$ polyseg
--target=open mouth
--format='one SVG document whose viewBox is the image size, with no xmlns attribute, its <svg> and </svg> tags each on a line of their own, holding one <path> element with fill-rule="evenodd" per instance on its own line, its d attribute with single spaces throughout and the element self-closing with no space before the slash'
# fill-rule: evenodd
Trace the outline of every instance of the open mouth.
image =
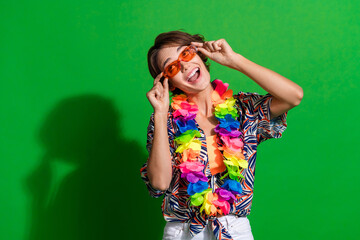
<svg viewBox="0 0 360 240">
<path fill-rule="evenodd" d="M 200 70 L 198 67 L 194 69 L 188 77 L 187 80 L 189 82 L 193 82 L 197 80 L 199 78 L 200 74 Z"/>
</svg>

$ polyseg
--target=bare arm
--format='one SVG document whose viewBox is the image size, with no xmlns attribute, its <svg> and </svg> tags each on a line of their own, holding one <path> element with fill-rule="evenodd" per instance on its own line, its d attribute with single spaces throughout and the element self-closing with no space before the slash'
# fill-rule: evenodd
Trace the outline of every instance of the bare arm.
<svg viewBox="0 0 360 240">
<path fill-rule="evenodd" d="M 241 55 L 233 51 L 232 49 L 225 39 L 220 39 L 215 41 L 209 41 L 204 43 L 192 42 L 192 44 L 198 47 L 198 50 L 211 59 L 223 65 L 239 71 L 246 75 L 257 83 L 261 87 L 272 95 L 272 99 L 270 109 L 271 118 L 276 117 L 296 106 L 299 105 L 303 97 L 303 91 L 300 86 L 290 80 L 271 70 L 261 66 L 247 59 Z"/>
<path fill-rule="evenodd" d="M 236 53 L 233 59 L 233 63 L 230 67 L 239 71 L 246 75 L 257 83 L 261 87 L 268 92 L 273 96 L 273 100 L 271 102 L 270 109 L 271 119 L 280 115 L 294 107 L 300 104 L 303 97 L 303 91 L 301 87 L 295 83 L 279 74 L 271 70 L 261 66 L 247 59 L 241 55 Z"/>
<path fill-rule="evenodd" d="M 162 76 L 161 72 L 155 79 L 153 88 L 147 93 L 147 97 L 149 101 L 154 109 L 154 131 L 153 140 L 150 152 L 148 161 L 147 166 L 148 177 L 151 185 L 155 188 L 159 190 L 164 191 L 169 187 L 172 177 L 172 167 L 169 143 L 168 141 L 169 137 L 168 135 L 167 124 L 169 104 L 169 97 L 168 80 L 166 77 L 162 86 L 160 79 Z"/>
<path fill-rule="evenodd" d="M 159 190 L 164 191 L 169 187 L 171 181 L 172 175 L 172 168 L 170 151 L 168 139 L 167 126 L 167 120 L 168 116 L 163 114 L 154 113 L 154 132 L 152 145 L 148 161 L 148 177 L 150 182 L 153 187 Z"/>
</svg>

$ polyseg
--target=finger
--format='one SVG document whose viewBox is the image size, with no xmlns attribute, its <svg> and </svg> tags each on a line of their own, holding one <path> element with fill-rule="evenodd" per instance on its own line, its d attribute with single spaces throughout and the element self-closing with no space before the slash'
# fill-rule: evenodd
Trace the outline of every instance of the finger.
<svg viewBox="0 0 360 240">
<path fill-rule="evenodd" d="M 155 104 L 157 101 L 156 97 L 153 95 L 150 96 L 149 94 L 148 99 L 152 106 L 154 102 Z"/>
<path fill-rule="evenodd" d="M 160 88 L 164 87 L 162 86 L 162 82 L 160 80 L 162 79 L 157 79 L 155 83 L 154 82 L 154 86 L 158 87 L 162 87 Z"/>
<path fill-rule="evenodd" d="M 212 42 L 211 45 L 214 50 L 214 51 L 218 51 L 218 46 L 217 48 L 216 42 Z"/>
<path fill-rule="evenodd" d="M 207 51 L 211 52 L 211 50 L 209 48 L 209 43 L 208 42 L 204 42 L 203 47 L 202 48 L 207 50 Z"/>
<path fill-rule="evenodd" d="M 154 83 L 152 84 L 156 85 L 159 81 L 160 83 L 161 75 L 159 78 L 159 74 L 154 80 Z M 161 74 L 162 74 L 162 73 L 161 72 Z"/>
<path fill-rule="evenodd" d="M 161 82 L 157 82 L 156 86 L 155 84 L 155 89 L 157 89 L 162 92 L 163 90 L 163 86 Z"/>
<path fill-rule="evenodd" d="M 205 42 L 203 48 L 210 52 L 211 52 L 211 51 L 208 45 L 208 42 Z"/>
<path fill-rule="evenodd" d="M 197 47 L 203 47 L 204 44 L 200 42 L 191 42 L 191 45 L 193 45 Z"/>
<path fill-rule="evenodd" d="M 211 50 L 208 46 L 204 45 L 203 49 L 204 49 L 210 53 L 211 53 Z"/>
<path fill-rule="evenodd" d="M 204 48 L 200 48 L 197 50 L 205 55 L 205 56 L 210 58 L 211 56 L 211 52 L 210 52 Z"/>
<path fill-rule="evenodd" d="M 220 51 L 222 49 L 221 46 L 221 42 L 220 41 L 216 41 L 212 44 L 213 48 L 217 51 Z"/>
<path fill-rule="evenodd" d="M 164 95 L 169 94 L 169 89 L 168 78 L 165 78 L 163 82 L 164 94 Z"/>
<path fill-rule="evenodd" d="M 157 83 L 159 81 L 157 77 L 154 79 L 153 85 L 155 86 Z"/>
<path fill-rule="evenodd" d="M 155 89 L 155 95 L 157 99 L 161 99 L 162 97 L 161 91 L 159 89 Z"/>
<path fill-rule="evenodd" d="M 205 44 L 209 49 L 211 52 L 214 52 L 215 50 L 212 45 L 213 41 L 209 41 L 211 42 L 206 42 Z"/>
<path fill-rule="evenodd" d="M 161 74 L 158 74 L 154 80 L 154 85 L 158 84 L 157 83 L 157 81 L 158 83 L 163 75 L 163 72 L 159 73 Z"/>
<path fill-rule="evenodd" d="M 163 98 L 164 94 L 164 88 L 163 84 L 159 82 L 159 86 L 160 85 L 158 89 L 159 89 L 160 94 L 160 98 Z"/>
<path fill-rule="evenodd" d="M 156 95 L 155 90 L 151 89 L 153 90 L 151 90 L 146 94 L 148 95 L 146 95 L 150 102 L 154 102 L 156 99 Z"/>
</svg>

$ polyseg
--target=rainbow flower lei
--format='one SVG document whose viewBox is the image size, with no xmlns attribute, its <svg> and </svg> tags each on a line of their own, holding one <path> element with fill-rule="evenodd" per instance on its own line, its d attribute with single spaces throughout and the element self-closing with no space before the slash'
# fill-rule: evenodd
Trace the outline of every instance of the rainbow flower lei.
<svg viewBox="0 0 360 240">
<path fill-rule="evenodd" d="M 242 133 L 238 129 L 240 124 L 236 119 L 239 115 L 237 110 L 234 106 L 236 101 L 233 97 L 233 91 L 228 88 L 229 84 L 225 83 L 218 79 L 213 81 L 214 90 L 212 94 L 212 102 L 215 109 L 215 117 L 220 121 L 214 130 L 217 134 L 217 138 L 223 143 L 220 149 L 223 155 L 226 168 L 226 172 L 221 179 L 227 178 L 222 186 L 213 191 L 213 189 L 208 187 L 208 178 L 204 175 L 205 165 L 197 160 L 200 154 L 201 146 L 201 141 L 197 139 L 201 136 L 194 120 L 198 110 L 197 104 L 189 103 L 185 94 L 174 95 L 171 101 L 171 105 L 174 110 L 173 116 L 179 130 L 175 139 L 178 146 L 176 152 L 181 154 L 181 162 L 178 166 L 181 172 L 181 178 L 188 180 L 187 192 L 190 196 L 191 206 L 200 207 L 200 212 L 205 211 L 205 214 L 213 216 L 218 215 L 225 215 L 229 214 L 231 204 L 236 200 L 236 195 L 242 194 L 242 188 L 240 182 L 245 178 L 242 174 L 243 169 L 247 168 L 248 164 L 242 152 L 244 147 L 243 141 L 241 137 Z"/>
</svg>

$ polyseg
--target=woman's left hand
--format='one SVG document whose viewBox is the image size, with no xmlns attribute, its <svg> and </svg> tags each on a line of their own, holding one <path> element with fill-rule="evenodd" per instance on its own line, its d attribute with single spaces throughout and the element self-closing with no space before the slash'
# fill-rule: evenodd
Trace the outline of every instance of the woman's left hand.
<svg viewBox="0 0 360 240">
<path fill-rule="evenodd" d="M 216 62 L 225 66 L 232 67 L 236 53 L 235 53 L 225 39 L 218 39 L 220 40 L 212 41 L 208 41 L 204 43 L 196 42 L 191 42 L 191 45 L 193 45 L 197 47 L 199 52 L 203 53 L 204 55 L 208 57 L 212 60 Z"/>
</svg>

